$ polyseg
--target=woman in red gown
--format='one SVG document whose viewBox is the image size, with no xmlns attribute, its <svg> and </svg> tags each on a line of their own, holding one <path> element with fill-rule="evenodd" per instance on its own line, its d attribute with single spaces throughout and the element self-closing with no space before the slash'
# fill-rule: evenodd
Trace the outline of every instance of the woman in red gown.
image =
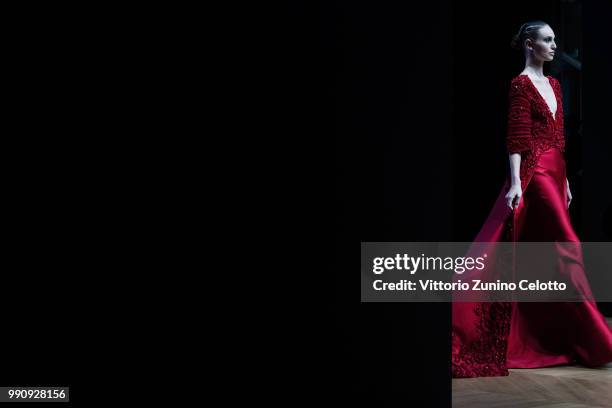
<svg viewBox="0 0 612 408">
<path fill-rule="evenodd" d="M 553 59 L 556 47 L 553 30 L 545 22 L 535 21 L 523 25 L 513 40 L 513 47 L 524 51 L 526 62 L 524 71 L 512 80 L 510 86 L 508 124 L 506 143 L 510 161 L 510 174 L 475 242 L 563 242 L 576 243 L 580 242 L 570 222 L 568 209 L 571 197 L 563 153 L 565 148 L 561 88 L 556 78 L 543 75 L 543 63 Z M 452 377 L 508 376 L 508 368 L 532 368 L 577 363 L 590 367 L 600 366 L 612 361 L 612 333 L 605 319 L 598 310 L 587 284 L 581 288 L 587 300 L 580 302 L 529 303 L 505 302 L 455 302 L 452 306 Z M 560 274 L 572 274 L 585 282 L 581 250 L 555 255 Z"/>
</svg>

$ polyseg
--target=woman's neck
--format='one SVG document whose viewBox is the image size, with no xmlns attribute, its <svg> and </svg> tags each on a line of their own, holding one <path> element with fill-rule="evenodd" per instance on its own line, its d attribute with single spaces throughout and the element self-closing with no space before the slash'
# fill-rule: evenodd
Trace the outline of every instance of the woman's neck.
<svg viewBox="0 0 612 408">
<path fill-rule="evenodd" d="M 543 71 L 543 61 L 532 60 L 531 58 L 528 58 L 525 65 L 523 72 L 529 75 L 529 76 L 537 78 L 542 79 L 545 77 Z"/>
</svg>

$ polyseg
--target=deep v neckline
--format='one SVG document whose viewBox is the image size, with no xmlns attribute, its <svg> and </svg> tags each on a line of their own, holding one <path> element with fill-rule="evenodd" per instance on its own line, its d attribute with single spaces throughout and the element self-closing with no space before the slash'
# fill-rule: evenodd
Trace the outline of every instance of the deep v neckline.
<svg viewBox="0 0 612 408">
<path fill-rule="evenodd" d="M 556 90 L 551 81 L 551 77 L 547 75 L 546 77 L 548 80 L 554 95 L 557 106 L 554 113 L 552 111 L 549 105 L 545 99 L 531 79 L 527 74 L 519 74 L 523 76 L 526 76 L 528 81 L 538 95 L 540 99 L 544 104 L 547 108 L 547 109 L 553 120 L 556 122 L 556 114 L 558 113 L 559 105 L 559 101 Z"/>
</svg>

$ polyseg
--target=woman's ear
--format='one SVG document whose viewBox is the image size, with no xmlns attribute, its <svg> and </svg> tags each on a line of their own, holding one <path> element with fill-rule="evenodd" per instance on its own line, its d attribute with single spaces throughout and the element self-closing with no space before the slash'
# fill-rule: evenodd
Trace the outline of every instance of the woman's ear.
<svg viewBox="0 0 612 408">
<path fill-rule="evenodd" d="M 525 41 L 525 46 L 527 50 L 532 51 L 533 51 L 533 40 L 531 38 L 527 38 Z"/>
</svg>

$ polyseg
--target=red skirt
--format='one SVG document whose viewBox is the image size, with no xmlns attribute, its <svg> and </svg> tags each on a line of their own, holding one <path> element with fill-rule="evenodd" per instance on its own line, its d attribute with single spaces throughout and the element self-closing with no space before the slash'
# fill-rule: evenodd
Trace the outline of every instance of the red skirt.
<svg viewBox="0 0 612 408">
<path fill-rule="evenodd" d="M 453 303 L 452 324 L 452 359 L 453 377 L 471 377 L 508 375 L 507 368 L 537 368 L 577 362 L 591 368 L 612 362 L 612 331 L 592 300 L 581 302 Z M 505 184 L 475 241 L 480 242 L 496 242 L 510 240 L 529 242 L 580 242 L 571 224 L 567 204 L 565 159 L 558 148 L 551 148 L 541 154 L 518 207 L 513 211 L 507 207 L 505 197 L 509 187 L 509 179 Z M 586 299 L 592 299 L 584 271 L 582 253 L 578 251 L 570 254 L 565 253 L 556 255 L 560 273 L 575 276 Z"/>
</svg>

